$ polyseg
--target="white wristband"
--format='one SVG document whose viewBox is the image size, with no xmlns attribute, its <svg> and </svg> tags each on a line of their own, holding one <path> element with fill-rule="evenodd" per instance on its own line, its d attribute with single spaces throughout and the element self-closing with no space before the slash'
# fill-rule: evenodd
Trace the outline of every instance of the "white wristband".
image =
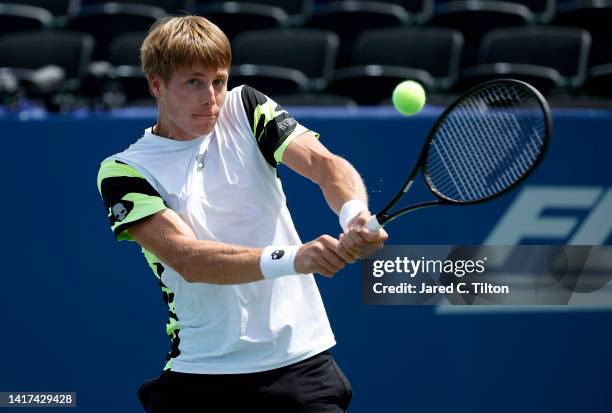
<svg viewBox="0 0 612 413">
<path fill-rule="evenodd" d="M 368 207 L 364 202 L 360 200 L 355 199 L 346 202 L 342 207 L 339 216 L 339 221 L 341 226 L 344 231 L 346 231 L 348 227 L 348 223 L 358 214 L 362 211 L 368 211 Z"/>
<path fill-rule="evenodd" d="M 295 267 L 295 257 L 301 245 L 292 245 L 290 246 L 269 246 L 263 249 L 260 261 L 260 269 L 265 279 L 272 279 L 284 276 L 296 274 Z"/>
</svg>

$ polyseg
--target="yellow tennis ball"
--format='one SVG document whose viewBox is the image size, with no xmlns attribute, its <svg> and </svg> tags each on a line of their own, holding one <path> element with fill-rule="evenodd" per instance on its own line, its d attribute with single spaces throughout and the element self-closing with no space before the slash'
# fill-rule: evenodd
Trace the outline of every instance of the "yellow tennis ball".
<svg viewBox="0 0 612 413">
<path fill-rule="evenodd" d="M 412 115 L 418 113 L 424 107 L 426 99 L 425 91 L 419 83 L 410 80 L 406 80 L 398 84 L 395 88 L 392 95 L 392 101 L 394 106 L 397 111 L 405 115 Z"/>
</svg>

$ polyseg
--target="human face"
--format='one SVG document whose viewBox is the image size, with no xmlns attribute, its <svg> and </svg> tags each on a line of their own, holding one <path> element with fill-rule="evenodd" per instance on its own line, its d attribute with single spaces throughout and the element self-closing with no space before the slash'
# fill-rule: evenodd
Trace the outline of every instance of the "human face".
<svg viewBox="0 0 612 413">
<path fill-rule="evenodd" d="M 191 140 L 211 132 L 217 121 L 226 97 L 227 91 L 228 69 L 207 69 L 201 66 L 191 68 L 180 69 L 174 72 L 167 85 L 156 75 L 151 76 L 151 88 L 158 101 L 159 107 L 159 117 L 154 131 L 157 135 L 179 140 Z"/>
</svg>

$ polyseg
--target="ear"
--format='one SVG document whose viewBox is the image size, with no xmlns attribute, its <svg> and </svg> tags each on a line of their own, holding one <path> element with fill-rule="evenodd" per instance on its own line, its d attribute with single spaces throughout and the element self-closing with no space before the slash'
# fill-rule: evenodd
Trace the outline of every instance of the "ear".
<svg viewBox="0 0 612 413">
<path fill-rule="evenodd" d="M 149 84 L 152 95 L 156 98 L 161 98 L 162 94 L 163 85 L 163 81 L 159 75 L 153 74 L 149 76 Z"/>
</svg>

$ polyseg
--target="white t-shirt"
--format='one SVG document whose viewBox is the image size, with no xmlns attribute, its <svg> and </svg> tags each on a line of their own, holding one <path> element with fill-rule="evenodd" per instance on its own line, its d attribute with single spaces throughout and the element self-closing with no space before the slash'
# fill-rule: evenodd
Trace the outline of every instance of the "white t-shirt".
<svg viewBox="0 0 612 413">
<path fill-rule="evenodd" d="M 248 86 L 240 86 L 228 92 L 224 106 L 212 133 L 190 141 L 178 141 L 157 136 L 147 129 L 142 137 L 126 150 L 103 160 L 98 177 L 98 185 L 117 239 L 130 239 L 127 227 L 167 207 L 172 209 L 192 228 L 198 239 L 251 247 L 265 247 L 271 245 L 293 245 L 301 243 L 291 218 L 276 167 L 290 141 L 307 130 L 272 100 Z M 166 327 L 173 343 L 164 369 L 188 373 L 226 374 L 265 371 L 301 361 L 333 346 L 335 342 L 313 275 L 296 275 L 236 285 L 219 285 L 203 283 L 187 283 L 184 278 L 149 252 L 143 249 L 148 262 L 161 283 L 164 300 L 169 304 L 171 317 Z"/>
</svg>

